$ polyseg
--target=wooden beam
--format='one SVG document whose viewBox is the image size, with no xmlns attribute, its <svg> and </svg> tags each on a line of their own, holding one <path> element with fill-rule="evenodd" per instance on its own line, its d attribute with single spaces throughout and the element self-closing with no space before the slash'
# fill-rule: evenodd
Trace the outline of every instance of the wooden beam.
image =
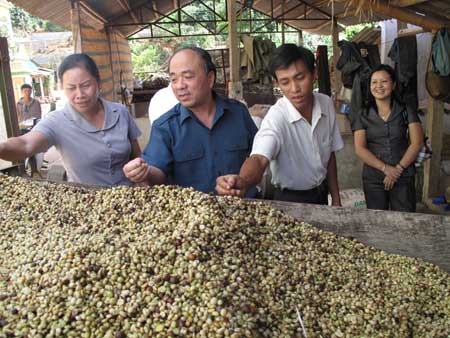
<svg viewBox="0 0 450 338">
<path fill-rule="evenodd" d="M 108 20 L 87 4 L 85 2 L 79 1 L 80 7 L 81 10 L 87 15 L 95 21 L 97 21 L 99 24 L 104 25 L 108 23 Z"/>
<path fill-rule="evenodd" d="M 427 0 L 393 0 L 389 3 L 391 3 L 391 5 L 399 7 L 406 7 L 422 3 L 429 1 Z"/>
<path fill-rule="evenodd" d="M 122 8 L 123 9 L 127 12 L 135 23 L 140 22 L 137 17 L 134 13 L 129 4 L 128 0 L 116 0 L 116 1 Z"/>
<path fill-rule="evenodd" d="M 431 198 L 439 194 L 444 193 L 439 188 L 443 189 L 444 187 L 439 187 L 441 157 L 443 138 L 443 125 L 444 105 L 442 101 L 435 100 L 430 96 L 428 96 L 428 109 L 426 117 L 426 126 L 427 126 L 425 134 L 429 137 L 433 153 L 431 159 L 424 162 L 424 173 L 423 196 L 423 200 L 425 203 Z"/>
<path fill-rule="evenodd" d="M 299 16 L 299 18 L 307 18 L 314 10 L 315 9 L 311 8 L 307 10 L 303 15 Z"/>
<path fill-rule="evenodd" d="M 400 29 L 398 32 L 398 37 L 414 35 L 420 34 L 426 32 L 420 27 L 414 27 L 416 28 L 412 28 Z"/>
<path fill-rule="evenodd" d="M 307 31 L 309 32 L 313 32 L 318 31 L 322 29 L 328 25 L 331 25 L 331 22 L 327 19 L 325 19 L 323 20 L 327 22 L 325 22 L 319 25 L 312 28 L 308 28 Z"/>
<path fill-rule="evenodd" d="M 130 8 L 133 12 L 138 10 L 144 7 L 150 10 L 152 9 L 147 7 L 148 0 L 138 0 L 140 1 L 135 1 L 133 2 L 133 6 L 130 6 Z M 112 25 L 117 21 L 119 21 L 126 16 L 127 16 L 127 13 L 121 13 L 111 18 L 110 18 L 109 22 L 111 26 Z"/>
<path fill-rule="evenodd" d="M 159 19 L 160 18 L 159 11 L 157 7 L 155 2 L 153 0 L 152 3 L 152 8 L 156 19 Z"/>
<path fill-rule="evenodd" d="M 362 1 L 362 8 L 366 10 L 372 9 L 373 11 L 395 19 L 422 27 L 426 30 L 431 31 L 436 31 L 445 26 L 449 23 L 438 19 L 431 19 L 414 13 L 408 10 L 398 7 L 390 5 L 384 0 L 378 0 L 374 2 L 366 1 Z"/>
<path fill-rule="evenodd" d="M 350 10 L 346 9 L 344 12 L 340 13 L 335 16 L 338 19 L 340 19 L 348 17 L 355 16 L 358 11 L 357 9 Z"/>
</svg>

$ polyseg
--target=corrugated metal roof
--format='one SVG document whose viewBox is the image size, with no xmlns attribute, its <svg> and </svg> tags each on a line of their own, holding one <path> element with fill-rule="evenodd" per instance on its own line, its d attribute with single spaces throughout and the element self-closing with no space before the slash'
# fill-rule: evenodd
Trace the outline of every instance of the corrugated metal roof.
<svg viewBox="0 0 450 338">
<path fill-rule="evenodd" d="M 341 25 L 352 25 L 364 22 L 384 21 L 390 17 L 369 11 L 363 13 L 355 14 L 356 7 L 350 5 L 360 2 L 355 0 L 252 0 L 253 8 L 276 19 L 282 16 L 283 10 L 282 2 L 284 2 L 284 10 L 286 23 L 298 29 L 317 34 L 331 34 L 331 18 L 333 14 Z M 123 24 L 137 22 L 151 22 L 177 9 L 178 3 L 182 7 L 193 2 L 192 0 L 156 0 L 152 1 L 140 0 L 110 0 L 106 1 L 90 0 L 84 0 L 79 2 L 84 11 L 90 13 L 87 17 L 87 23 L 98 29 L 103 29 L 106 24 Z M 11 0 L 11 2 L 23 8 L 32 14 L 55 23 L 70 30 L 70 2 L 66 0 Z M 387 0 L 391 3 L 396 3 L 410 13 L 423 16 L 428 20 L 440 20 L 450 27 L 450 0 Z M 124 36 L 128 36 L 144 26 L 135 25 L 115 27 Z M 383 0 L 377 0 L 369 3 L 387 2 Z"/>
</svg>

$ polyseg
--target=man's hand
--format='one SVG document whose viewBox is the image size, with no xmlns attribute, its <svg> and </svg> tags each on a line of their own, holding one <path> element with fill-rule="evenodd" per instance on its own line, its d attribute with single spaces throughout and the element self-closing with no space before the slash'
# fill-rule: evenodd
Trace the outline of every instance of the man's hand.
<svg viewBox="0 0 450 338">
<path fill-rule="evenodd" d="M 148 179 L 148 173 L 150 169 L 149 165 L 145 162 L 142 158 L 138 157 L 129 162 L 123 167 L 123 171 L 126 177 L 131 181 L 135 183 L 139 183 L 144 182 Z"/>
<path fill-rule="evenodd" d="M 385 190 L 388 191 L 392 189 L 394 185 L 397 180 L 398 179 L 393 179 L 389 176 L 385 176 L 384 181 L 383 180 Z"/>
<path fill-rule="evenodd" d="M 247 183 L 241 176 L 237 175 L 224 175 L 226 176 L 221 176 L 216 179 L 216 190 L 219 195 L 225 195 L 238 196 L 243 197 L 248 189 L 249 188 Z"/>
<path fill-rule="evenodd" d="M 400 176 L 401 176 L 402 172 L 402 170 L 395 167 L 394 166 L 386 165 L 384 172 L 385 176 L 390 178 L 390 180 L 397 181 Z"/>
</svg>

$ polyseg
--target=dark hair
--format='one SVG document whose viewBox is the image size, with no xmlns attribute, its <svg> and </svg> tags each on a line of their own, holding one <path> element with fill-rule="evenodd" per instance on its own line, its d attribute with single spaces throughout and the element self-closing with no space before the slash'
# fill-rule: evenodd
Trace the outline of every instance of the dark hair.
<svg viewBox="0 0 450 338">
<path fill-rule="evenodd" d="M 303 47 L 292 44 L 284 44 L 274 50 L 269 63 L 269 70 L 272 76 L 277 79 L 276 75 L 276 71 L 280 69 L 285 69 L 298 60 L 303 60 L 309 71 L 313 74 L 315 67 L 315 61 L 314 54 L 309 50 Z"/>
<path fill-rule="evenodd" d="M 58 77 L 62 83 L 63 74 L 67 71 L 74 68 L 83 68 L 94 77 L 100 85 L 100 78 L 99 71 L 96 64 L 92 58 L 88 55 L 84 53 L 77 53 L 68 56 L 63 60 L 58 69 Z"/>
<path fill-rule="evenodd" d="M 170 71 L 170 63 L 173 57 L 178 53 L 184 50 L 190 50 L 194 51 L 197 55 L 199 55 L 204 62 L 206 74 L 208 74 L 212 71 L 214 74 L 214 83 L 216 80 L 216 67 L 212 60 L 211 55 L 205 50 L 199 47 L 193 46 L 186 46 L 188 47 L 183 47 L 177 50 L 176 51 L 171 57 L 169 63 L 169 73 Z"/>
<path fill-rule="evenodd" d="M 378 110 L 375 99 L 371 91 L 371 81 L 373 74 L 377 72 L 384 71 L 388 74 L 391 79 L 393 83 L 396 83 L 396 79 L 395 70 L 389 65 L 385 64 L 381 64 L 377 66 L 370 73 L 368 86 L 369 86 L 368 90 L 368 94 L 366 107 L 369 108 L 374 108 L 377 112 Z M 394 100 L 398 101 L 400 104 L 401 102 L 397 95 L 395 87 L 391 96 L 391 104 L 392 106 Z"/>
<path fill-rule="evenodd" d="M 25 89 L 32 89 L 32 86 L 30 84 L 26 84 L 26 83 L 22 85 L 20 89 L 22 90 Z"/>
</svg>

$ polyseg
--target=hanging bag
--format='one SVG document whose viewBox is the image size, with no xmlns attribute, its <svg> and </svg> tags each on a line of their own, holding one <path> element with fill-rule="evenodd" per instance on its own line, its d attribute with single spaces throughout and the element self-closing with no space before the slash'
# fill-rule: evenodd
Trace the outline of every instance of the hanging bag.
<svg viewBox="0 0 450 338">
<path fill-rule="evenodd" d="M 434 99 L 450 103 L 450 75 L 442 76 L 434 71 L 436 65 L 438 65 L 438 70 L 441 64 L 450 63 L 450 56 L 445 54 L 448 47 L 450 47 L 450 41 L 446 42 L 447 39 L 450 40 L 450 35 L 447 30 L 443 29 L 434 36 L 430 52 L 426 76 L 426 88 L 430 96 Z M 438 58 L 438 61 L 434 58 Z"/>
</svg>

